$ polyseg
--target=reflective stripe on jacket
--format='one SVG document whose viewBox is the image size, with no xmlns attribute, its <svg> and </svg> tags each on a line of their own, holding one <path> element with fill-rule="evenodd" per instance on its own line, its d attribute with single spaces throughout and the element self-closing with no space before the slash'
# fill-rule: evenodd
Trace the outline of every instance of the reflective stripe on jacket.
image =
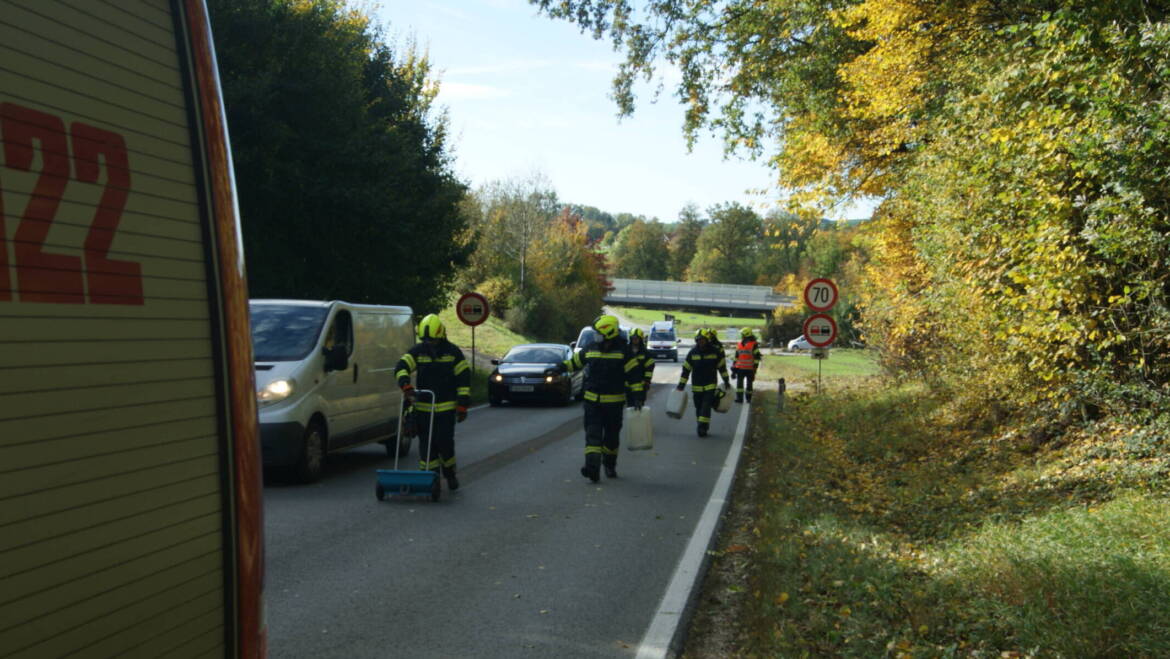
<svg viewBox="0 0 1170 659">
<path fill-rule="evenodd" d="M 760 352 L 758 342 L 753 339 L 749 341 L 740 341 L 736 347 L 736 356 L 733 367 L 739 370 L 757 370 L 762 359 L 762 353 Z"/>
<path fill-rule="evenodd" d="M 411 383 L 411 373 L 415 373 L 415 387 L 420 390 L 430 390 L 435 392 L 434 411 L 439 412 L 454 410 L 456 405 L 468 407 L 470 403 L 470 367 L 461 350 L 449 341 L 441 340 L 431 348 L 421 342 L 416 344 L 398 361 L 395 373 L 400 387 L 405 387 Z M 416 409 L 430 412 L 432 403 L 428 396 L 422 395 L 415 402 Z"/>
<path fill-rule="evenodd" d="M 583 388 L 585 401 L 604 403 L 625 403 L 629 393 L 643 391 L 644 387 L 638 363 L 627 342 L 619 338 L 593 346 L 586 350 L 579 350 L 563 363 L 569 371 L 585 369 Z"/>
<path fill-rule="evenodd" d="M 717 376 L 721 375 L 725 381 L 729 379 L 724 355 L 722 351 L 709 345 L 705 350 L 700 350 L 697 345 L 689 351 L 684 361 L 679 384 L 685 384 L 693 372 L 692 391 L 699 392 L 717 389 Z"/>
</svg>

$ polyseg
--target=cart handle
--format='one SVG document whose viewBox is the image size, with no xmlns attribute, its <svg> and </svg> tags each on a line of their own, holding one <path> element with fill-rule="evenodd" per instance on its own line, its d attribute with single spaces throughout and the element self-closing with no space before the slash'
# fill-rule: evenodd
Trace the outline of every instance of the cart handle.
<svg viewBox="0 0 1170 659">
<path fill-rule="evenodd" d="M 398 416 L 398 426 L 395 438 L 396 445 L 394 453 L 394 469 L 398 471 L 399 461 L 399 452 L 397 447 L 397 443 L 401 442 L 401 436 L 406 406 L 406 396 L 402 395 L 400 401 L 400 412 Z M 433 434 L 434 414 L 434 406 L 437 396 L 433 390 L 421 389 L 416 389 L 415 394 L 429 394 L 431 398 L 432 407 L 428 432 L 428 438 L 431 438 Z M 430 453 L 433 442 L 428 441 L 428 454 L 426 460 L 429 465 L 430 460 Z"/>
</svg>

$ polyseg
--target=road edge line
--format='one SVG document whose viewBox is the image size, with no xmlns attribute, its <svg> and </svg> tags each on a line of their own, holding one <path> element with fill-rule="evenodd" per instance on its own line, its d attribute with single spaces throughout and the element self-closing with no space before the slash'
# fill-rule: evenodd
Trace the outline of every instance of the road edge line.
<svg viewBox="0 0 1170 659">
<path fill-rule="evenodd" d="M 715 541 L 723 513 L 729 502 L 728 497 L 735 478 L 750 415 L 750 406 L 744 405 L 742 409 L 733 442 L 711 495 L 677 566 L 658 608 L 639 645 L 636 659 L 663 659 L 669 656 L 677 656 L 682 640 L 682 632 L 693 611 L 696 588 L 705 573 L 709 557 L 707 552 Z"/>
</svg>

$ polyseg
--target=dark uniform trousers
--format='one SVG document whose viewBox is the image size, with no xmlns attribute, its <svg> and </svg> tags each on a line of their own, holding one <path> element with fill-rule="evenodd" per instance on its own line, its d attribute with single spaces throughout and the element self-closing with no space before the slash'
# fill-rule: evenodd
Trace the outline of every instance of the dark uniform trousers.
<svg viewBox="0 0 1170 659">
<path fill-rule="evenodd" d="M 584 402 L 584 419 L 586 446 L 585 451 L 585 462 L 587 466 L 595 468 L 600 464 L 610 467 L 616 467 L 619 444 L 619 436 L 623 421 L 624 402 L 613 402 L 607 403 L 588 401 Z"/>
<path fill-rule="evenodd" d="M 434 427 L 431 431 L 431 412 L 415 411 L 415 421 L 418 432 L 419 444 L 419 466 L 421 470 L 441 470 L 444 477 L 448 477 L 454 473 L 456 463 L 454 438 L 457 413 L 453 410 L 434 413 Z"/>
<path fill-rule="evenodd" d="M 753 390 L 753 385 L 756 373 L 754 369 L 736 369 L 736 401 L 740 402 L 744 399 L 745 391 L 745 380 L 746 382 L 746 401 L 751 402 Z"/>
<path fill-rule="evenodd" d="M 698 429 L 704 432 L 708 430 L 715 401 L 716 391 L 715 389 L 704 391 L 693 391 L 693 400 L 696 412 Z"/>
</svg>

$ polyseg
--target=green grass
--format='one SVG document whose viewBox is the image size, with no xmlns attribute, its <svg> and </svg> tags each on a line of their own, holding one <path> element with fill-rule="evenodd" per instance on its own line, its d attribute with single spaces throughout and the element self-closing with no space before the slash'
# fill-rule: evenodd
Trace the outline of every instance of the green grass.
<svg viewBox="0 0 1170 659">
<path fill-rule="evenodd" d="M 808 353 L 780 354 L 770 354 L 764 350 L 764 358 L 757 376 L 757 380 L 776 380 L 783 377 L 790 384 L 815 385 L 819 366 L 822 386 L 846 386 L 858 383 L 879 373 L 875 352 L 862 349 L 834 349 L 829 352 L 828 358 L 822 360 L 812 359 Z"/>
<path fill-rule="evenodd" d="M 757 476 L 743 517 L 731 523 L 747 527 L 750 546 L 730 546 L 721 538 L 715 563 L 746 561 L 740 610 L 723 613 L 734 625 L 738 656 L 947 657 L 1170 657 L 1170 495 L 1165 478 L 1124 480 L 1071 439 L 1040 452 L 1006 436 L 988 436 L 949 420 L 947 403 L 920 386 L 877 386 L 832 389 L 822 395 L 798 394 L 790 398 L 783 413 L 776 410 L 774 392 L 759 392 L 743 469 Z M 1082 440 L 1098 447 L 1100 439 L 1086 437 Z"/>
<path fill-rule="evenodd" d="M 488 318 L 485 322 L 475 327 L 475 348 L 477 353 L 496 358 L 503 356 L 513 345 L 535 342 L 530 338 L 512 331 L 505 326 L 503 321 L 493 316 Z M 457 317 L 452 307 L 439 313 L 440 318 L 447 331 L 448 339 L 461 348 L 470 351 L 472 344 L 472 328 L 461 322 Z"/>
<path fill-rule="evenodd" d="M 761 317 L 735 317 L 708 315 L 682 311 L 649 310 L 630 307 L 610 306 L 613 310 L 621 316 L 640 325 L 649 326 L 652 322 L 664 320 L 664 316 L 668 313 L 675 316 L 676 330 L 680 337 L 692 335 L 695 330 L 702 327 L 710 327 L 719 330 L 730 327 L 741 328 L 746 326 L 761 329 L 765 327 L 766 321 Z"/>
</svg>

